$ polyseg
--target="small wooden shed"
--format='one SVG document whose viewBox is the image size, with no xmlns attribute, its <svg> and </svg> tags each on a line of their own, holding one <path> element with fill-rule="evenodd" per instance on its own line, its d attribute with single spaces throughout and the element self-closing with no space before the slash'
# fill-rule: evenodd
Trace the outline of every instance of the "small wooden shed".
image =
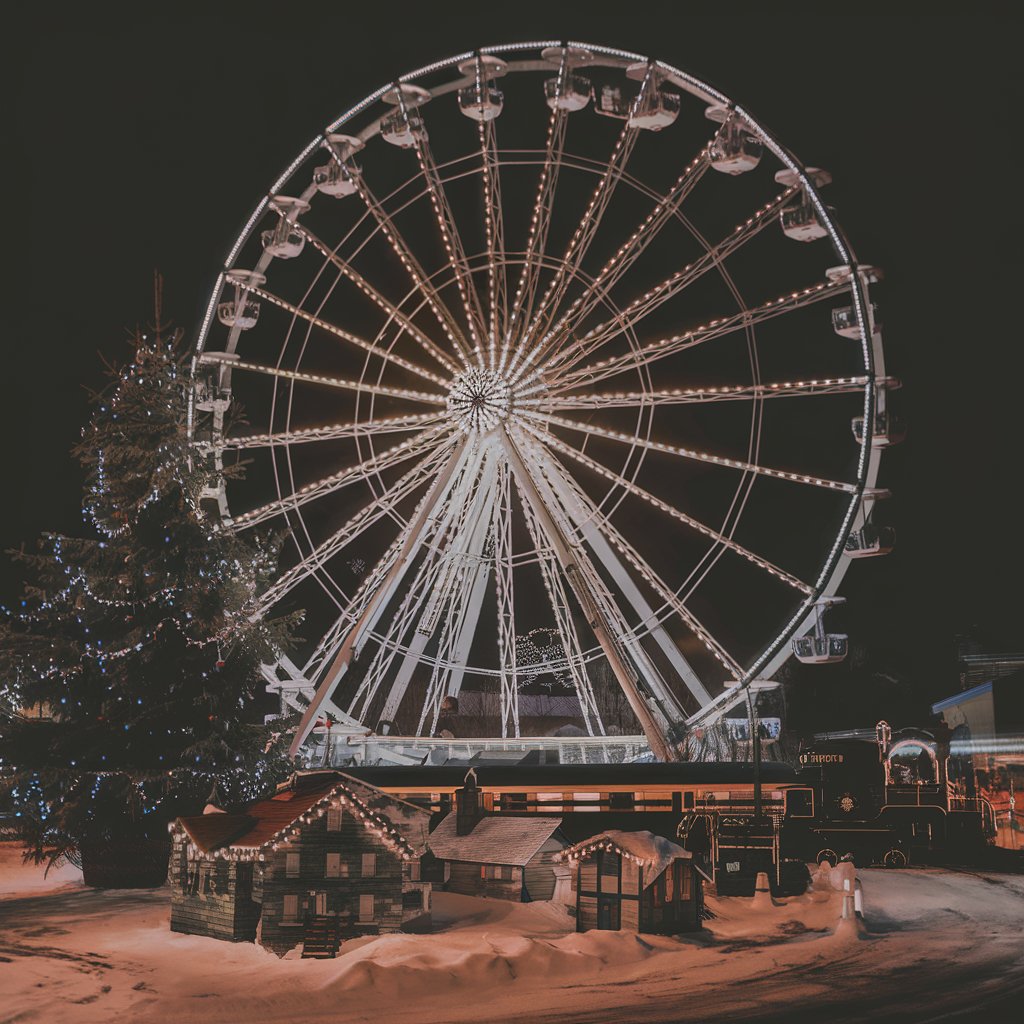
<svg viewBox="0 0 1024 1024">
<path fill-rule="evenodd" d="M 646 831 L 606 831 L 567 848 L 559 855 L 573 867 L 573 887 L 575 891 L 577 931 L 601 930 L 625 930 L 643 933 L 671 934 L 702 929 L 703 883 L 707 877 L 689 852 L 669 840 Z"/>
<path fill-rule="evenodd" d="M 474 823 L 471 831 L 459 835 L 456 814 L 450 814 L 438 824 L 427 840 L 431 854 L 448 864 L 446 890 L 462 894 L 523 902 L 554 899 L 558 875 L 565 869 L 555 858 L 568 844 L 559 829 L 560 818 L 496 816 L 483 817 Z"/>
</svg>

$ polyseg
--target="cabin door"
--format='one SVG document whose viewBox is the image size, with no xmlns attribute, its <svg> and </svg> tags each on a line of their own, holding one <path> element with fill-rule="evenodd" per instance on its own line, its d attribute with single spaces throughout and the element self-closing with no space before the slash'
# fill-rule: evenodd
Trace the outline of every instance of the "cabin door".
<svg viewBox="0 0 1024 1024">
<path fill-rule="evenodd" d="M 314 892 L 313 909 L 314 916 L 326 916 L 327 912 L 327 893 L 323 891 Z"/>
</svg>

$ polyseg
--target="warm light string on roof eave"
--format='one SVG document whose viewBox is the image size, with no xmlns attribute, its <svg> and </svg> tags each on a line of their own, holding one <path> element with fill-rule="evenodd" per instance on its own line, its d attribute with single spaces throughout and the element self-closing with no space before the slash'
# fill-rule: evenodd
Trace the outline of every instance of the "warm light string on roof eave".
<svg viewBox="0 0 1024 1024">
<path fill-rule="evenodd" d="M 288 843 L 301 832 L 302 825 L 308 825 L 324 815 L 330 807 L 346 807 L 364 826 L 405 861 L 416 857 L 415 851 L 396 828 L 384 817 L 366 807 L 352 792 L 340 786 L 333 789 L 290 823 L 258 846 L 244 846 L 206 851 L 200 850 L 189 835 L 189 849 L 192 854 L 231 861 L 265 861 L 267 850 L 274 851 Z M 170 831 L 179 830 L 188 835 L 184 826 L 175 822 L 170 825 Z"/>
</svg>

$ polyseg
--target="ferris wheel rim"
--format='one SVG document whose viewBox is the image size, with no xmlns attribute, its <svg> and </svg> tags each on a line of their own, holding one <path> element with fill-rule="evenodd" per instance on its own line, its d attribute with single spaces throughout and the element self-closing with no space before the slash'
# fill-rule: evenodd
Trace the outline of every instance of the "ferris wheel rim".
<svg viewBox="0 0 1024 1024">
<path fill-rule="evenodd" d="M 867 303 L 863 283 L 857 275 L 857 264 L 841 230 L 821 200 L 815 182 L 807 176 L 802 165 L 748 112 L 705 83 L 659 60 L 655 65 L 666 74 L 664 79 L 700 97 L 726 103 L 754 129 L 780 162 L 795 173 L 815 207 L 821 222 L 827 228 L 836 254 L 851 273 L 850 290 L 857 313 L 865 372 L 864 389 L 864 415 L 869 417 L 873 408 L 877 374 L 876 369 L 882 365 L 882 353 L 877 339 L 868 336 L 864 326 L 867 321 L 864 312 Z M 831 551 L 823 564 L 812 593 L 789 622 L 740 681 L 741 687 L 764 671 L 775 655 L 807 620 L 815 601 L 836 591 L 848 566 L 840 557 L 843 544 L 852 527 L 866 489 L 873 488 L 877 478 L 877 459 L 871 448 L 870 436 L 866 432 L 860 443 L 856 486 Z M 252 235 L 266 210 L 269 200 L 265 198 L 256 208 L 231 250 L 223 271 L 218 276 L 196 344 L 196 361 L 204 353 L 213 315 L 225 278 L 239 252 Z M 277 180 L 271 190 L 271 194 L 277 194 L 288 183 L 331 132 L 335 132 L 381 97 L 392 86 L 384 86 L 344 114 L 308 145 Z M 472 58 L 476 52 L 484 54 L 512 53 L 562 44 L 549 42 L 539 43 L 505 44 L 455 56 L 406 74 L 395 81 L 409 83 L 427 74 L 446 69 Z M 565 45 L 583 47 L 601 56 L 616 60 L 647 61 L 646 56 L 580 42 Z M 729 520 L 743 487 L 748 497 L 755 477 L 750 472 L 743 472 L 725 520 Z M 756 448 L 760 443 L 760 430 L 752 426 L 750 444 L 756 449 L 749 454 L 749 461 L 757 462 Z M 703 558 L 715 553 L 712 565 L 705 570 L 705 575 L 727 549 L 719 543 L 711 546 Z M 453 91 L 459 86 L 455 81 L 432 93 L 431 98 Z M 752 414 L 759 419 L 764 402 L 757 400 L 751 402 Z M 730 531 L 735 530 L 746 501 L 746 496 L 741 501 Z M 372 393 L 367 398 L 369 405 L 368 418 L 372 420 L 376 395 Z M 756 346 L 751 339 L 753 327 L 745 327 L 750 347 L 756 358 Z M 290 449 L 286 446 L 281 454 L 288 459 L 293 485 L 295 482 L 290 461 Z M 372 352 L 367 352 L 363 362 L 362 376 L 366 373 Z M 377 380 L 382 378 L 386 370 L 386 360 L 381 360 Z M 313 324 L 308 322 L 303 350 L 313 329 Z M 279 367 L 288 343 L 287 337 L 282 346 L 278 362 Z M 290 405 L 295 393 L 295 380 L 288 391 Z M 271 260 L 267 258 L 257 266 L 257 270 L 265 269 Z M 624 500 L 627 492 L 621 489 L 616 507 Z M 385 325 L 374 340 L 375 345 L 389 325 Z M 399 332 L 390 342 L 392 349 L 401 336 Z M 303 193 L 313 194 L 317 189 L 310 185 Z M 366 443 L 373 452 L 373 438 L 369 436 Z M 376 478 L 385 489 L 379 467 Z M 372 138 L 379 129 L 378 125 L 366 138 Z M 317 277 L 328 267 L 326 262 L 317 273 Z M 642 457 L 635 468 L 637 474 L 643 463 Z M 238 331 L 233 329 L 233 341 L 237 343 Z M 406 299 L 416 293 L 413 287 L 406 295 Z M 276 479 L 277 453 L 273 453 Z M 402 524 L 401 516 L 396 513 L 396 523 Z M 648 433 L 654 419 L 648 418 Z M 313 540 L 306 531 L 310 545 L 315 546 Z M 602 501 L 615 491 L 613 486 Z M 190 431 L 193 412 L 190 404 Z M 746 309 L 746 304 L 740 300 L 741 308 Z M 683 591 L 686 582 L 678 588 Z M 290 411 L 286 422 L 290 423 Z M 441 268 L 446 272 L 451 268 Z"/>
</svg>

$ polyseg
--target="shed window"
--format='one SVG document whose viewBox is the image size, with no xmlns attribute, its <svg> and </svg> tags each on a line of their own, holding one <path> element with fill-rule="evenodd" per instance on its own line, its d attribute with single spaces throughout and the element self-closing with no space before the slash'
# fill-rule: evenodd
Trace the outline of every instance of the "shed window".
<svg viewBox="0 0 1024 1024">
<path fill-rule="evenodd" d="M 596 812 L 600 810 L 601 793 L 597 792 L 573 792 L 573 810 L 577 812 Z"/>
<path fill-rule="evenodd" d="M 376 874 L 376 853 L 363 853 L 361 857 L 361 875 L 364 877 L 370 877 Z"/>
<path fill-rule="evenodd" d="M 487 879 L 498 880 L 511 881 L 513 877 L 513 867 L 505 865 L 487 865 L 482 867 L 482 877 Z"/>
<path fill-rule="evenodd" d="M 295 878 L 299 876 L 300 870 L 300 857 L 299 853 L 286 853 L 286 877 Z"/>
<path fill-rule="evenodd" d="M 362 894 L 359 898 L 359 920 L 362 922 L 368 922 L 374 920 L 374 898 L 373 894 Z"/>
<path fill-rule="evenodd" d="M 282 921 L 291 922 L 298 920 L 298 895 L 285 895 L 283 898 L 283 908 Z"/>
<path fill-rule="evenodd" d="M 501 796 L 501 801 L 502 809 L 506 811 L 513 811 L 522 812 L 527 810 L 527 793 L 506 793 Z"/>
<path fill-rule="evenodd" d="M 329 807 L 327 813 L 327 831 L 336 832 L 341 829 L 342 819 L 342 809 L 339 807 Z"/>
<path fill-rule="evenodd" d="M 537 793 L 538 806 L 537 810 L 542 813 L 546 813 L 554 811 L 560 813 L 563 809 L 563 793 Z"/>
<path fill-rule="evenodd" d="M 341 876 L 341 854 L 333 851 L 326 854 L 325 869 L 325 877 L 330 878 L 337 878 Z"/>
<path fill-rule="evenodd" d="M 633 810 L 635 805 L 635 794 L 631 792 L 611 792 L 609 795 L 609 808 L 612 810 Z"/>
<path fill-rule="evenodd" d="M 681 874 L 680 899 L 684 901 L 692 900 L 693 869 L 690 864 L 684 863 L 680 865 Z"/>
</svg>

